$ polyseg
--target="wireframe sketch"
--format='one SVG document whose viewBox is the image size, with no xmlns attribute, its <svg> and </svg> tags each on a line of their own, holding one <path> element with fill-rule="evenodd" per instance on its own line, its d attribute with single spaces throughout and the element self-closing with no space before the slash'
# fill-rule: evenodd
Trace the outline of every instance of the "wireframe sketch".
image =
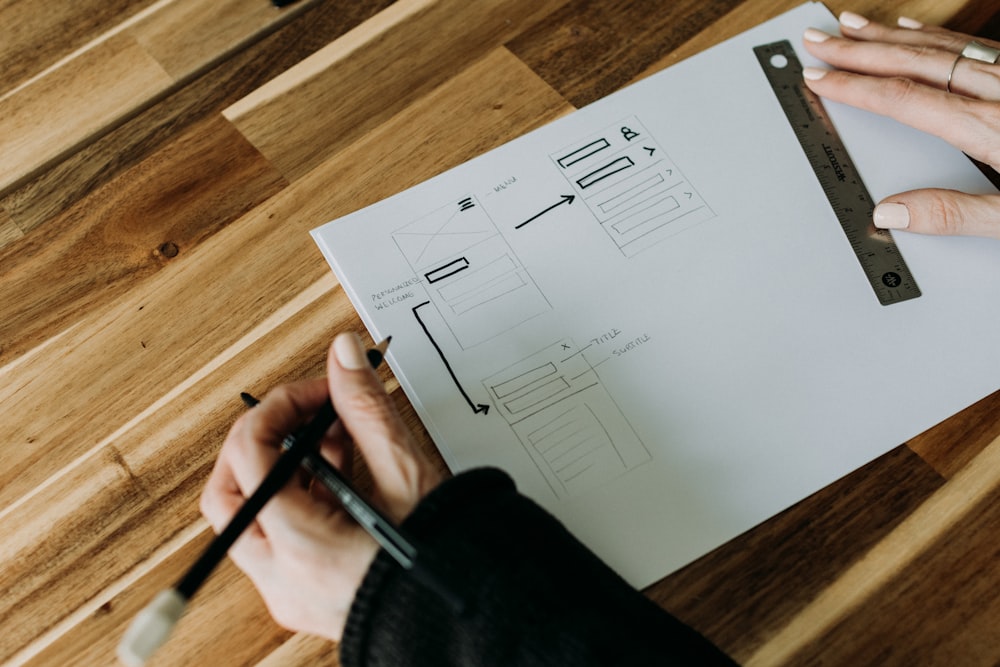
<svg viewBox="0 0 1000 667">
<path fill-rule="evenodd" d="M 566 338 L 484 380 L 483 384 L 493 400 L 498 413 L 507 420 L 557 498 L 574 495 L 603 484 L 650 459 L 650 455 L 584 355 L 571 340 Z"/>
<path fill-rule="evenodd" d="M 432 212 L 393 232 L 391 236 L 415 273 L 421 276 L 431 299 L 463 348 L 469 348 L 548 310 L 551 306 L 483 208 L 474 197 L 467 197 Z"/>
<path fill-rule="evenodd" d="M 715 214 L 638 119 L 634 116 L 598 134 L 566 147 L 550 156 L 566 179 L 582 199 L 623 254 L 630 257 L 669 236 L 715 216 Z"/>
</svg>

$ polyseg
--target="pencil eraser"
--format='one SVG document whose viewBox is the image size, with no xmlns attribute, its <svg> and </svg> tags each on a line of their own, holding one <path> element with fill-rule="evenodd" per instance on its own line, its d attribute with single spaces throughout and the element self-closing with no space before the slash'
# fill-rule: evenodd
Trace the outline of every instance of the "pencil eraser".
<svg viewBox="0 0 1000 667">
<path fill-rule="evenodd" d="M 121 640 L 117 650 L 118 659 L 128 667 L 141 667 L 168 638 L 173 628 L 183 613 L 188 600 L 176 590 L 172 589 L 160 592 L 149 605 L 139 612 Z"/>
</svg>

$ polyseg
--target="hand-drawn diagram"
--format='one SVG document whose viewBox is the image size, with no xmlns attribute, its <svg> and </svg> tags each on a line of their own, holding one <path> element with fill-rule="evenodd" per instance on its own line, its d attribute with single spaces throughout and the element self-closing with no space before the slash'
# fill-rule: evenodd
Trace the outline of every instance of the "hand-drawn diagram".
<svg viewBox="0 0 1000 667">
<path fill-rule="evenodd" d="M 488 413 L 490 405 L 481 403 L 475 403 L 463 386 L 459 378 L 448 359 L 444 351 L 433 335 L 428 325 L 422 318 L 420 314 L 420 309 L 428 305 L 431 302 L 424 302 L 412 308 L 412 313 L 429 341 L 437 353 L 459 392 L 474 413 L 484 415 Z"/>
<path fill-rule="evenodd" d="M 483 384 L 494 400 L 497 411 L 507 420 L 556 496 L 574 495 L 604 483 L 650 459 L 650 455 L 580 349 L 569 339 L 554 344 L 484 380 Z"/>
<path fill-rule="evenodd" d="M 637 118 L 633 116 L 618 124 L 550 155 L 560 171 L 589 208 L 624 255 L 630 257 L 669 236 L 716 215 Z"/>
<path fill-rule="evenodd" d="M 430 297 L 462 347 L 469 348 L 544 312 L 551 310 L 551 306 L 483 208 L 474 197 L 467 197 L 453 204 L 441 208 L 393 232 L 392 237 L 414 272 L 423 277 Z"/>
</svg>

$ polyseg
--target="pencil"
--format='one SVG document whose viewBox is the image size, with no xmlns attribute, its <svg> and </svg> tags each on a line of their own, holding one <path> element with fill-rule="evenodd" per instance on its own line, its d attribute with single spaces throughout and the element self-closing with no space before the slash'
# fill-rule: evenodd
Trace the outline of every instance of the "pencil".
<svg viewBox="0 0 1000 667">
<path fill-rule="evenodd" d="M 324 458 L 318 451 L 310 451 L 302 461 L 302 466 L 330 491 L 340 502 L 345 511 L 403 568 L 411 572 L 416 580 L 438 595 L 454 613 L 461 614 L 464 610 L 464 601 L 431 569 L 426 566 L 423 559 L 418 558 L 418 549 L 410 538 L 379 510 L 368 502 L 343 475 L 341 471 Z M 254 407 L 259 401 L 247 392 L 241 392 L 241 398 L 248 407 Z"/>
<path fill-rule="evenodd" d="M 315 450 L 323 436 L 336 420 L 336 410 L 328 400 L 310 422 L 283 441 L 284 452 L 255 491 L 244 503 L 227 525 L 214 539 L 173 589 L 163 591 L 137 615 L 118 646 L 118 657 L 129 667 L 142 665 L 168 637 L 173 627 L 182 615 L 187 603 L 212 571 L 225 557 L 230 547 L 251 523 L 262 508 L 288 481 L 306 457 Z M 369 361 L 374 368 L 381 364 L 390 339 L 388 338 L 367 353 Z"/>
</svg>

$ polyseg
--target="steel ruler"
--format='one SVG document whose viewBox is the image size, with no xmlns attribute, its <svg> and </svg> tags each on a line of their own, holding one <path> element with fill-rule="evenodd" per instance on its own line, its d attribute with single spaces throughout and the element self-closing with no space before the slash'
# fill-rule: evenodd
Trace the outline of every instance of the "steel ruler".
<svg viewBox="0 0 1000 667">
<path fill-rule="evenodd" d="M 874 227 L 872 216 L 875 204 L 819 97 L 806 87 L 802 77 L 802 66 L 790 42 L 786 40 L 755 47 L 754 51 L 775 94 L 863 270 L 883 306 L 919 297 L 921 293 L 889 231 Z"/>
</svg>

